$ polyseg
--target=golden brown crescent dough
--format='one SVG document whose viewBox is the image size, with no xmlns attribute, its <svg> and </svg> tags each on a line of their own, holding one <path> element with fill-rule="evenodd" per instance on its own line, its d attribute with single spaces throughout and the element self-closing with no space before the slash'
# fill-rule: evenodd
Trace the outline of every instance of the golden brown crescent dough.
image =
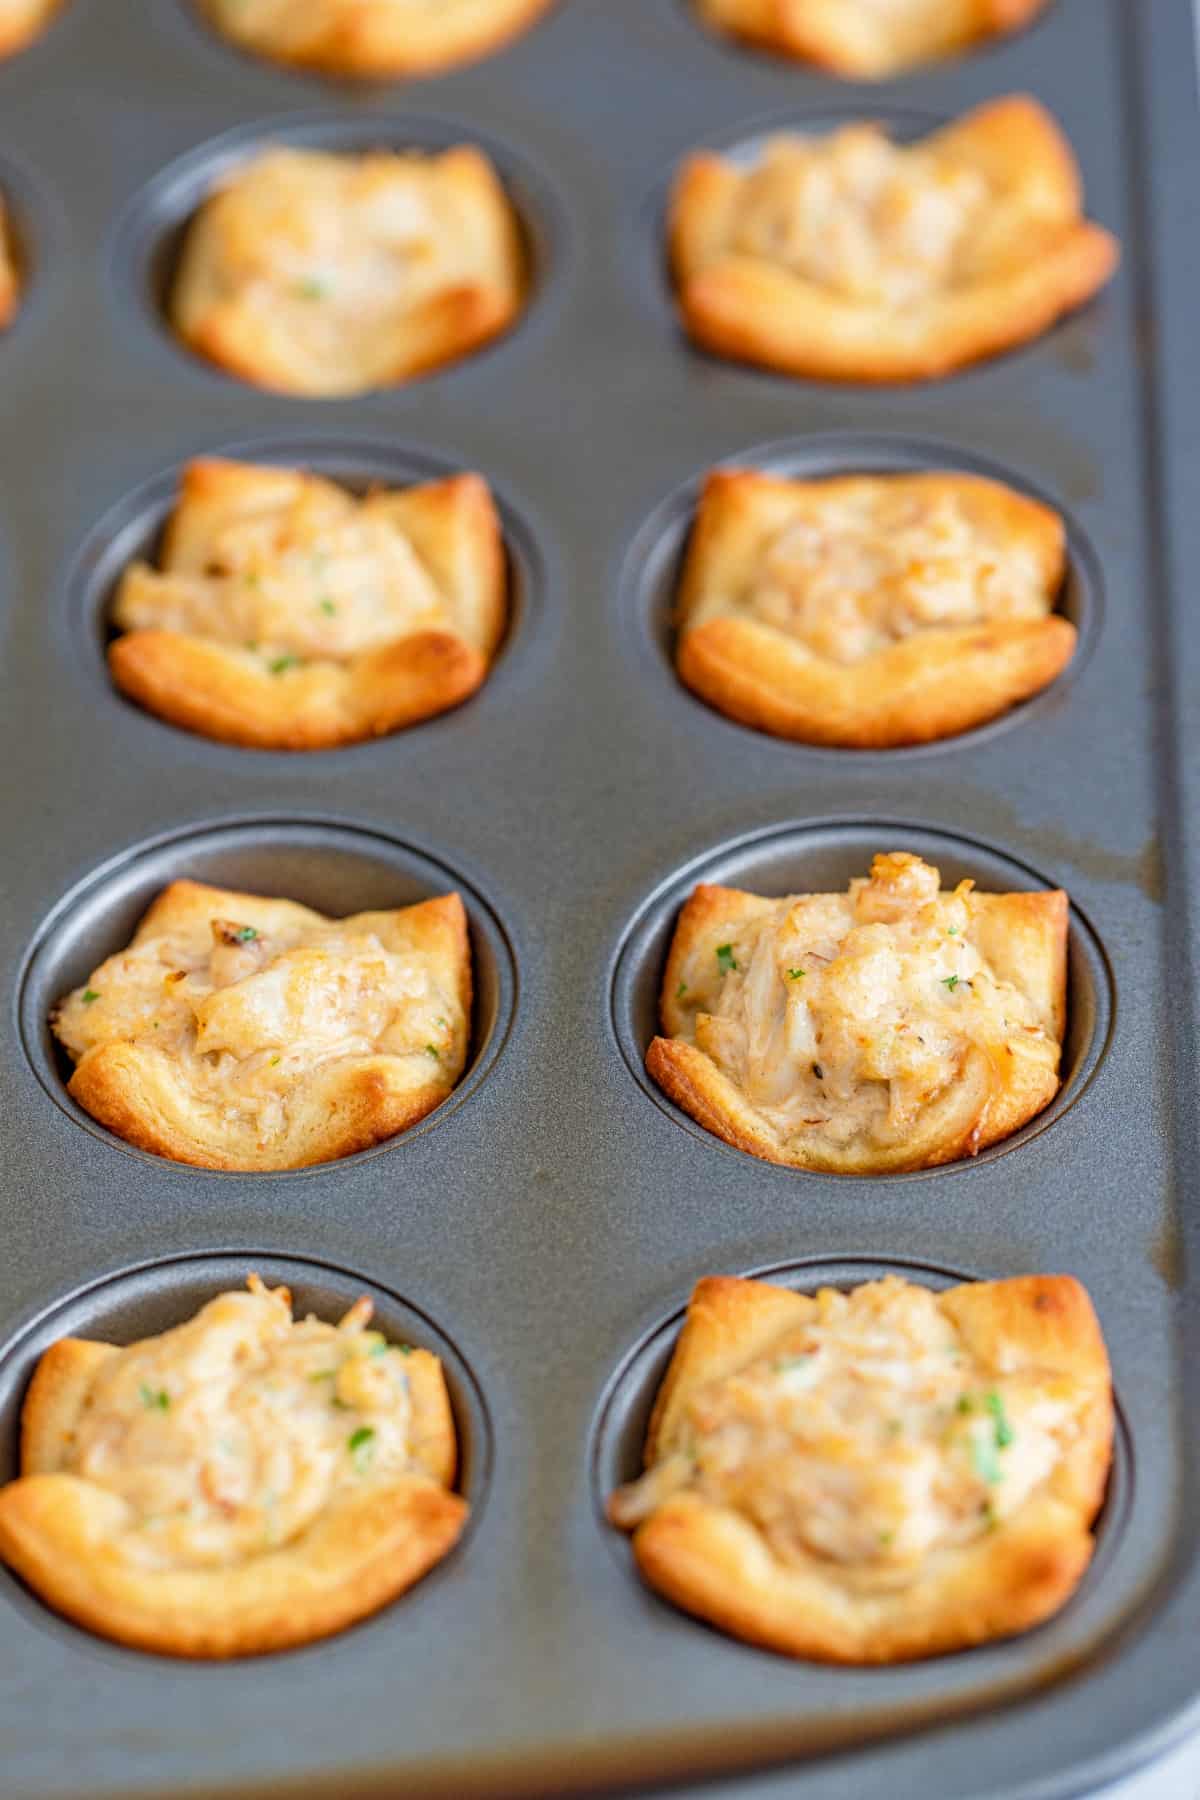
<svg viewBox="0 0 1200 1800">
<path fill-rule="evenodd" d="M 155 569 L 136 562 L 122 578 L 111 618 L 120 635 L 108 651 L 113 680 L 135 701 L 178 726 L 239 745 L 288 750 L 327 748 L 397 730 L 455 706 L 482 685 L 505 626 L 506 571 L 500 526 L 488 486 L 478 475 L 465 474 L 397 491 L 378 489 L 357 500 L 334 482 L 296 471 L 205 458 L 188 465 Z"/>
<path fill-rule="evenodd" d="M 512 326 L 524 299 L 524 259 L 515 212 L 488 158 L 466 145 L 439 154 L 376 152 L 357 154 L 278 148 L 261 151 L 233 171 L 204 203 L 189 227 L 170 301 L 170 317 L 185 345 L 245 380 L 268 389 L 317 397 L 351 395 L 398 383 L 467 355 Z"/>
<path fill-rule="evenodd" d="M 18 278 L 11 247 L 4 198 L 0 193 L 0 330 L 4 329 L 11 321 L 17 309 L 19 294 Z"/>
<path fill-rule="evenodd" d="M 1111 277 L 1120 256 L 1115 238 L 1083 216 L 1081 179 L 1072 151 L 1053 119 L 1032 98 L 1012 97 L 987 104 L 911 146 L 897 146 L 877 124 L 854 124 L 819 139 L 786 134 L 769 139 L 749 166 L 705 151 L 687 158 L 675 183 L 670 212 L 671 251 L 682 317 L 694 340 L 711 351 L 799 376 L 882 383 L 933 379 L 1027 341 L 1091 297 Z"/>
<path fill-rule="evenodd" d="M 701 17 L 709 24 L 760 47 L 816 64 L 845 79 L 882 80 L 919 64 L 950 56 L 987 40 L 1010 34 L 1028 25 L 1046 6 L 1049 0 L 695 0 Z"/>
<path fill-rule="evenodd" d="M 63 0 L 0 0 L 0 58 L 10 55 L 22 49 L 38 35 L 63 4 Z"/>
<path fill-rule="evenodd" d="M 1113 1411 L 1108 1355 L 1089 1296 L 1071 1276 L 1034 1276 L 957 1286 L 937 1294 L 892 1276 L 843 1293 L 826 1287 L 813 1298 L 759 1281 L 712 1277 L 699 1281 L 657 1401 L 645 1449 L 645 1476 L 612 1495 L 612 1522 L 634 1533 L 635 1558 L 646 1580 L 669 1600 L 732 1635 L 789 1655 L 843 1663 L 892 1663 L 952 1651 L 1029 1629 L 1059 1610 L 1076 1588 L 1093 1554 L 1092 1524 L 1102 1502 L 1111 1458 Z"/>
<path fill-rule="evenodd" d="M 199 0 L 201 10 L 215 27 L 237 46 L 281 62 L 317 70 L 336 77 L 379 78 L 423 75 L 484 56 L 531 26 L 553 0 L 316 0 Z"/>
<path fill-rule="evenodd" d="M 110 957 L 54 1009 L 52 1028 L 76 1064 L 68 1091 L 98 1122 L 139 1147 L 184 1163 L 230 1170 L 288 1169 L 336 1160 L 389 1138 L 423 1118 L 449 1095 L 463 1072 L 468 1046 L 472 989 L 469 937 L 463 901 L 454 893 L 402 908 L 331 919 L 296 903 L 178 880 L 165 889 L 142 919 L 129 946 Z"/>
<path fill-rule="evenodd" d="M 795 895 L 778 900 L 708 884 L 697 887 L 682 910 L 670 949 L 661 996 L 662 1029 L 647 1053 L 647 1069 L 672 1100 L 723 1141 L 762 1158 L 800 1168 L 864 1175 L 929 1167 L 967 1156 L 1007 1137 L 1045 1108 L 1057 1092 L 1065 1013 L 1068 900 L 1060 891 L 979 894 L 970 880 L 941 892 L 939 872 L 916 856 L 897 851 L 875 856 L 869 879 L 854 879 L 847 893 Z"/>
<path fill-rule="evenodd" d="M 711 705 L 747 725 L 802 742 L 877 748 L 941 739 L 991 719 L 1051 683 L 1071 659 L 1076 628 L 1052 610 L 1064 575 L 1064 527 L 1057 513 L 997 482 L 955 472 L 851 476 L 814 480 L 782 479 L 750 470 L 720 469 L 707 477 L 687 558 L 678 606 L 677 669 L 683 681 Z"/>
<path fill-rule="evenodd" d="M 21 1477 L 0 1490 L 0 1554 L 46 1602 L 89 1630 L 141 1649 L 177 1656 L 231 1657 L 284 1649 L 335 1633 L 394 1599 L 447 1554 L 462 1532 L 468 1505 L 450 1490 L 456 1467 L 455 1429 L 440 1363 L 429 1351 L 390 1343 L 369 1325 L 372 1302 L 360 1299 L 337 1325 L 292 1319 L 290 1293 L 250 1277 L 248 1292 L 221 1293 L 185 1324 L 127 1347 L 67 1338 L 52 1345 L 37 1365 L 22 1415 Z"/>
</svg>

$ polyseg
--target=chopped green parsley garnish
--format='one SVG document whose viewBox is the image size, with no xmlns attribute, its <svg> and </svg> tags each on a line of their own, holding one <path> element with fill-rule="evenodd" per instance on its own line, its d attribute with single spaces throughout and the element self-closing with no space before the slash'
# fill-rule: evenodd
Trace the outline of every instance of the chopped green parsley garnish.
<svg viewBox="0 0 1200 1800">
<path fill-rule="evenodd" d="M 273 1067 L 278 1065 L 281 1060 L 281 1053 L 274 1053 L 270 1059 L 269 1066 Z"/>
<path fill-rule="evenodd" d="M 958 926 L 952 926 L 947 928 L 947 935 L 952 936 L 958 935 Z"/>
<path fill-rule="evenodd" d="M 972 1457 L 976 1471 L 982 1480 L 991 1485 L 997 1484 L 1002 1478 L 1002 1473 L 999 1465 L 995 1443 L 977 1432 L 972 1439 Z"/>
<path fill-rule="evenodd" d="M 806 972 L 803 968 L 791 967 L 787 971 L 787 979 L 794 982 L 805 978 Z"/>
<path fill-rule="evenodd" d="M 1001 1450 L 1010 1446 L 1014 1440 L 1015 1434 L 1007 1417 L 1002 1397 L 998 1392 L 992 1391 L 985 1396 L 985 1405 L 994 1422 L 996 1445 Z"/>
<path fill-rule="evenodd" d="M 386 1354 L 389 1348 L 386 1342 L 381 1339 L 371 1344 L 367 1354 L 373 1358 L 378 1358 Z"/>
<path fill-rule="evenodd" d="M 297 665 L 299 660 L 295 655 L 285 654 L 270 661 L 268 665 L 269 672 L 274 675 L 280 674 Z"/>
<path fill-rule="evenodd" d="M 723 973 L 737 970 L 738 966 L 735 959 L 732 944 L 727 943 L 717 947 L 716 956 L 719 966 Z"/>
<path fill-rule="evenodd" d="M 89 987 L 85 987 L 82 997 L 83 1003 L 89 1005 L 98 1000 L 102 996 L 99 992 Z"/>
<path fill-rule="evenodd" d="M 971 1456 L 977 1475 L 989 1485 L 995 1485 L 1004 1478 L 998 1454 L 1010 1447 L 1015 1440 L 1015 1433 L 1006 1413 L 1002 1397 L 997 1391 L 990 1391 L 982 1397 L 982 1408 L 987 1416 L 979 1420 L 971 1429 Z M 970 1395 L 963 1394 L 958 1398 L 957 1411 L 961 1414 L 969 1414 L 978 1410 Z"/>
<path fill-rule="evenodd" d="M 676 1000 L 682 1000 L 688 992 L 688 987 L 685 981 L 680 981 L 676 991 Z"/>
<path fill-rule="evenodd" d="M 436 1060 L 440 1060 L 440 1052 L 438 1048 L 431 1043 L 426 1043 L 425 1048 L 426 1052 Z"/>
<path fill-rule="evenodd" d="M 256 940 L 259 936 L 258 930 L 252 926 L 246 925 L 237 929 L 234 935 L 236 942 L 245 943 Z"/>
<path fill-rule="evenodd" d="M 292 291 L 297 298 L 315 301 L 325 297 L 328 291 L 327 284 L 323 281 L 314 277 L 306 277 L 294 283 Z"/>
<path fill-rule="evenodd" d="M 415 1346 L 405 1343 L 392 1346 L 390 1347 L 403 1356 L 410 1356 L 413 1352 Z"/>
<path fill-rule="evenodd" d="M 333 600 L 326 597 L 321 599 L 318 603 L 319 610 L 327 616 L 333 616 L 336 612 L 336 606 Z"/>
<path fill-rule="evenodd" d="M 143 1382 L 139 1390 L 143 1406 L 149 1410 L 169 1410 L 170 1400 L 166 1391 L 162 1389 L 153 1389 Z"/>
<path fill-rule="evenodd" d="M 884 1530 L 879 1533 L 879 1542 L 881 1546 L 886 1547 L 893 1542 L 895 1534 L 893 1530 Z"/>
<path fill-rule="evenodd" d="M 946 985 L 949 991 L 953 994 L 961 978 L 956 974 L 943 978 L 943 985 Z"/>
<path fill-rule="evenodd" d="M 369 1465 L 373 1452 L 373 1445 L 376 1434 L 374 1428 L 365 1425 L 359 1427 L 352 1433 L 347 1441 L 347 1447 L 361 1473 Z"/>
</svg>

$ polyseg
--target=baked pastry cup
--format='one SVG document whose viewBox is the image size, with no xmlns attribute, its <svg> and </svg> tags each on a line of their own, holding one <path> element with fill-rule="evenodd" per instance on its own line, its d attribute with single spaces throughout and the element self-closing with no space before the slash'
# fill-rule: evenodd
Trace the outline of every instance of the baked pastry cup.
<svg viewBox="0 0 1200 1800">
<path fill-rule="evenodd" d="M 46 26 L 62 6 L 64 0 L 0 0 L 0 58 L 7 57 L 26 47 Z"/>
<path fill-rule="evenodd" d="M 0 193 L 0 331 L 9 326 L 16 312 L 19 298 L 19 284 L 4 197 Z"/>
<path fill-rule="evenodd" d="M 547 10 L 552 0 L 453 0 L 433 7 L 425 0 L 261 0 L 197 0 L 201 11 L 213 26 L 238 47 L 281 62 L 338 77 L 378 79 L 429 74 L 487 55 L 529 27 Z"/>
<path fill-rule="evenodd" d="M 958 1286 L 937 1294 L 891 1276 L 844 1293 L 825 1288 L 812 1298 L 759 1281 L 712 1277 L 699 1281 L 652 1415 L 642 1478 L 612 1495 L 611 1522 L 630 1531 L 640 1573 L 665 1598 L 732 1635 L 791 1656 L 843 1663 L 893 1663 L 953 1651 L 1026 1630 L 1061 1609 L 1087 1570 L 1111 1457 L 1113 1410 L 1107 1352 L 1089 1296 L 1071 1276 L 1033 1276 Z"/>
<path fill-rule="evenodd" d="M 356 155 L 280 147 L 262 151 L 232 171 L 206 200 L 188 229 L 169 303 L 170 320 L 185 345 L 244 380 L 271 390 L 315 397 L 350 395 L 396 384 L 467 355 L 511 327 L 523 303 L 526 269 L 514 210 L 488 158 L 471 146 L 460 146 L 439 154 L 376 152 Z"/>
<path fill-rule="evenodd" d="M 140 1649 L 184 1657 L 227 1658 L 290 1648 L 337 1632 L 392 1601 L 446 1555 L 461 1535 L 469 1508 L 451 1489 L 456 1467 L 455 1429 L 441 1366 L 435 1355 L 368 1331 L 372 1303 L 364 1297 L 334 1326 L 314 1319 L 293 1322 L 288 1289 L 268 1290 L 252 1275 L 248 1292 L 222 1293 L 181 1326 L 126 1347 L 70 1338 L 52 1344 L 38 1363 L 22 1414 L 20 1478 L 0 1489 L 0 1555 L 49 1605 L 89 1630 Z"/>
<path fill-rule="evenodd" d="M 240 746 L 284 750 L 328 749 L 401 729 L 460 704 L 482 684 L 506 628 L 506 572 L 501 528 L 489 489 L 479 475 L 465 474 L 400 490 L 377 489 L 358 500 L 332 481 L 298 471 L 204 458 L 186 467 L 156 568 L 137 562 L 123 576 L 110 617 L 118 635 L 107 653 L 113 680 L 129 698 L 177 726 Z"/>
<path fill-rule="evenodd" d="M 683 323 L 698 344 L 716 353 L 799 376 L 870 383 L 910 382 L 939 377 L 1034 338 L 1102 288 L 1120 259 L 1116 239 L 1083 216 L 1081 179 L 1071 148 L 1050 116 L 1030 97 L 1011 97 L 987 104 L 910 146 L 895 146 L 877 123 L 854 124 L 821 138 L 784 134 L 768 140 L 751 165 L 706 152 L 687 158 L 674 185 L 669 218 L 670 248 Z"/>
<path fill-rule="evenodd" d="M 109 958 L 54 1008 L 52 1031 L 76 1064 L 68 1092 L 102 1125 L 141 1149 L 203 1168 L 250 1171 L 292 1169 L 339 1159 L 390 1138 L 423 1118 L 449 1095 L 463 1072 L 469 1040 L 472 981 L 468 927 L 462 900 L 454 893 L 401 908 L 330 919 L 290 900 L 261 897 L 180 879 L 158 895 L 125 948 Z"/>
<path fill-rule="evenodd" d="M 681 680 L 711 706 L 746 725 L 801 742 L 879 749 L 944 738 L 990 720 L 1050 684 L 1068 664 L 1076 645 L 1076 628 L 1053 608 L 1065 571 L 1065 533 L 1057 513 L 998 482 L 958 472 L 848 476 L 814 480 L 782 479 L 749 470 L 712 471 L 705 482 L 678 596 L 676 662 Z"/>
<path fill-rule="evenodd" d="M 694 0 L 704 22 L 759 47 L 816 64 L 841 77 L 856 80 L 883 80 L 920 64 L 944 58 L 1027 26 L 1045 7 L 1049 0 L 898 0 L 882 8 L 870 0 Z"/>
<path fill-rule="evenodd" d="M 969 879 L 943 892 L 938 871 L 913 854 L 895 851 L 875 856 L 869 878 L 853 880 L 847 893 L 766 898 L 736 889 L 700 884 L 683 907 L 669 952 L 661 998 L 662 1032 L 647 1050 L 647 1070 L 675 1104 L 724 1142 L 772 1162 L 805 1169 L 864 1176 L 935 1166 L 970 1155 L 1009 1136 L 1046 1107 L 1057 1091 L 1065 1009 L 1068 900 L 1064 891 L 980 894 Z"/>
</svg>

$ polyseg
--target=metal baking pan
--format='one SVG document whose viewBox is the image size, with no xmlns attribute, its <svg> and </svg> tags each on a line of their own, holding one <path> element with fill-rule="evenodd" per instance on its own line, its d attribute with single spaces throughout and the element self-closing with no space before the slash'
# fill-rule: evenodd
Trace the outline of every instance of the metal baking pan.
<svg viewBox="0 0 1200 1800">
<path fill-rule="evenodd" d="M 1200 1716 L 1197 1413 L 1198 1293 L 1194 1026 L 1197 716 L 1200 652 L 1190 576 L 1199 563 L 1199 146 L 1189 0 L 1059 0 L 1026 35 L 879 89 L 849 87 L 708 38 L 681 0 L 568 0 L 506 53 L 428 84 L 334 88 L 239 57 L 198 26 L 184 0 L 73 0 L 42 42 L 0 69 L 0 180 L 14 208 L 30 287 L 0 353 L 1 967 L 0 1476 L 13 1473 L 19 1397 L 39 1348 L 67 1330 L 129 1336 L 182 1317 L 199 1297 L 255 1266 L 324 1311 L 366 1287 L 389 1327 L 441 1349 L 451 1377 L 475 1519 L 462 1547 L 402 1602 L 326 1644 L 244 1665 L 195 1667 L 122 1650 L 73 1628 L 0 1575 L 0 1792 L 21 1797 L 515 1795 L 714 1781 L 738 1795 L 1032 1800 L 1083 1794 L 1152 1757 Z M 784 1281 L 855 1280 L 886 1266 L 930 1280 L 1069 1269 L 1095 1296 L 1114 1361 L 1122 1424 L 1095 1565 L 1057 1620 L 1020 1639 L 920 1665 L 862 1672 L 790 1663 L 722 1639 L 649 1595 L 597 1510 L 608 1485 L 634 1469 L 646 1406 L 691 1283 L 704 1271 L 774 1270 Z M 870 849 L 907 844 L 989 884 L 1063 884 L 1072 896 L 1071 1026 L 1062 1099 L 1032 1127 L 974 1164 L 870 1183 L 797 1174 L 728 1151 L 677 1115 L 639 1072 L 666 933 L 679 898 L 702 873 L 778 891 L 862 871 Z M 1124 272 L 1100 301 L 1034 345 L 943 384 L 877 391 L 793 382 L 697 355 L 674 326 L 663 269 L 660 210 L 671 165 L 690 146 L 862 114 L 936 121 L 1018 88 L 1033 90 L 1064 121 L 1085 169 L 1091 211 L 1124 239 Z M 879 754 L 799 749 L 738 728 L 688 696 L 669 669 L 668 591 L 701 472 L 725 458 L 806 470 L 951 464 L 999 470 L 1067 513 L 1082 655 L 1054 689 L 989 728 L 932 748 Z M 149 893 L 185 872 L 349 911 L 459 885 L 470 908 L 481 987 L 470 1073 L 448 1106 L 387 1148 L 312 1172 L 244 1177 L 192 1171 L 121 1146 L 71 1107 L 44 1031 L 45 1004 L 120 942 Z M 246 448 L 362 480 L 472 466 L 491 480 L 503 505 L 517 605 L 505 653 L 479 696 L 454 714 L 368 746 L 294 757 L 238 751 L 172 730 L 119 699 L 103 672 L 104 608 L 121 561 L 154 540 L 178 465 L 197 452 Z M 249 142 L 440 143 L 462 134 L 490 146 L 525 216 L 537 286 L 520 329 L 483 355 L 407 388 L 349 401 L 297 401 L 243 387 L 187 356 L 164 329 L 160 293 L 180 226 L 210 173 Z"/>
</svg>

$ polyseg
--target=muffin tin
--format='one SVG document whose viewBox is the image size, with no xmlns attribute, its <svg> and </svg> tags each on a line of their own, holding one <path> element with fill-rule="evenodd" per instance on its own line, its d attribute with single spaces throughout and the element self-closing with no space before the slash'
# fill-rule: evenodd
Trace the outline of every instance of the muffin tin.
<svg viewBox="0 0 1200 1800">
<path fill-rule="evenodd" d="M 711 38 L 680 0 L 567 0 L 505 53 L 426 84 L 337 89 L 242 57 L 206 32 L 183 0 L 128 7 L 74 0 L 39 44 L 0 68 L 0 172 L 31 281 L 14 328 L 0 339 L 0 756 L 3 760 L 0 1065 L 4 1253 L 0 1279 L 0 1476 L 14 1472 L 18 1401 L 38 1351 L 63 1331 L 130 1336 L 168 1324 L 253 1267 L 329 1317 L 359 1290 L 376 1292 L 384 1323 L 447 1357 L 475 1520 L 459 1550 L 404 1600 L 330 1643 L 240 1666 L 181 1665 L 119 1649 L 69 1626 L 0 1573 L 0 1786 L 24 1796 L 526 1795 L 716 1780 L 715 1792 L 870 1800 L 916 1791 L 953 1800 L 1078 1796 L 1148 1759 L 1198 1717 L 1197 1391 L 1183 1378 L 1200 1343 L 1189 1179 L 1200 1164 L 1194 1111 L 1195 789 L 1200 638 L 1187 614 L 1199 546 L 1194 199 L 1200 167 L 1189 0 L 1058 0 L 1026 35 L 878 89 L 846 86 Z M 646 1408 L 692 1282 L 703 1272 L 760 1270 L 799 1286 L 863 1279 L 888 1267 L 927 1281 L 1068 1269 L 1094 1294 L 1115 1366 L 1122 1427 L 1093 1570 L 1061 1616 L 1025 1638 L 921 1665 L 863 1672 L 790 1663 L 722 1639 L 645 1592 L 598 1506 L 613 1481 L 634 1473 Z M 1063 884 L 1072 896 L 1071 1023 L 1062 1096 L 1032 1127 L 972 1164 L 873 1182 L 804 1175 L 756 1162 L 689 1126 L 639 1073 L 670 916 L 692 881 L 714 873 L 775 889 L 863 870 L 872 847 L 911 846 L 989 885 Z M 1090 211 L 1123 238 L 1124 272 L 1102 299 L 1034 345 L 942 384 L 880 391 L 788 381 L 693 353 L 671 319 L 660 240 L 667 172 L 689 147 L 856 116 L 939 118 L 1025 88 L 1061 117 L 1085 168 Z M 800 471 L 950 465 L 1000 471 L 1067 514 L 1080 655 L 1056 686 L 996 724 L 944 744 L 886 754 L 802 749 L 749 732 L 701 706 L 670 673 L 668 592 L 700 474 L 724 459 Z M 264 1176 L 205 1174 L 131 1151 L 73 1109 L 45 1030 L 45 1002 L 120 943 L 152 889 L 178 873 L 238 883 L 343 911 L 459 886 L 470 909 L 480 987 L 470 1072 L 447 1106 L 393 1143 L 329 1168 Z M 214 450 L 304 463 L 356 481 L 476 467 L 502 502 L 517 606 L 506 649 L 481 693 L 459 711 L 369 746 L 292 756 L 232 749 L 175 731 L 120 699 L 103 671 L 104 604 L 123 560 L 152 543 L 181 462 Z M 346 402 L 272 397 L 209 369 L 172 342 L 159 305 L 180 225 L 205 176 L 242 145 L 271 136 L 352 145 L 445 142 L 462 135 L 491 150 L 525 219 L 538 280 L 519 329 L 482 354 L 408 387 Z"/>
</svg>

